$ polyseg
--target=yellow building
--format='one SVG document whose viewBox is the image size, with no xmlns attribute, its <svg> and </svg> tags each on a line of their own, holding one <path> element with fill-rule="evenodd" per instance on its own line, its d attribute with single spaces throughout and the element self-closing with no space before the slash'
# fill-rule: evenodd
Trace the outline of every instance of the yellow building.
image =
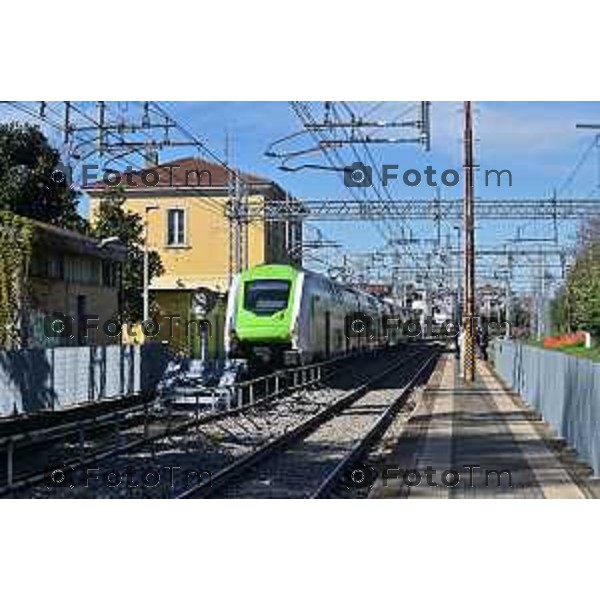
<svg viewBox="0 0 600 600">
<path fill-rule="evenodd" d="M 222 354 L 221 330 L 224 318 L 223 303 L 232 272 L 265 262 L 301 264 L 301 223 L 253 221 L 237 224 L 226 217 L 226 210 L 232 200 L 242 210 L 244 206 L 274 202 L 295 202 L 274 182 L 246 173 L 239 173 L 240 182 L 237 191 L 232 184 L 230 172 L 222 166 L 196 158 L 187 158 L 166 163 L 137 172 L 123 173 L 119 178 L 126 200 L 126 208 L 141 215 L 147 224 L 148 247 L 160 253 L 165 273 L 151 281 L 150 289 L 162 315 L 160 338 L 171 340 L 183 350 L 196 353 L 197 334 L 185 331 L 185 322 L 194 318 L 195 295 L 200 291 L 214 292 L 220 300 L 211 312 L 212 330 L 210 338 L 211 355 Z M 89 191 L 91 216 L 107 191 L 107 184 L 99 183 Z M 164 315 L 178 315 L 179 319 L 172 319 L 164 328 Z"/>
</svg>

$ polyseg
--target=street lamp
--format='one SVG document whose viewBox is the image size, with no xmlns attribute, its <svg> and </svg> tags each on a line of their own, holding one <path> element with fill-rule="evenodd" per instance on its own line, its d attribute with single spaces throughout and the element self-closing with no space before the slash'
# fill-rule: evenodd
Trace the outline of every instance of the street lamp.
<svg viewBox="0 0 600 600">
<path fill-rule="evenodd" d="M 149 320 L 149 260 L 148 241 L 149 219 L 149 214 L 152 210 L 156 210 L 160 207 L 156 204 L 152 204 L 144 206 L 145 212 L 144 233 L 143 262 L 143 322 Z"/>
<path fill-rule="evenodd" d="M 119 286 L 118 299 L 118 312 L 120 316 L 122 314 L 123 300 L 123 287 L 122 266 L 122 262 L 118 262 L 118 282 Z M 97 247 L 100 249 L 112 244 L 119 244 L 122 242 L 118 236 L 110 236 L 102 239 L 97 242 Z M 122 337 L 119 337 L 120 343 L 122 343 Z"/>
<path fill-rule="evenodd" d="M 120 241 L 119 237 L 115 236 L 110 236 L 112 237 L 105 238 L 99 241 L 97 245 L 98 245 L 98 248 L 103 248 L 108 245 L 111 244 L 115 243 L 119 243 Z"/>
</svg>

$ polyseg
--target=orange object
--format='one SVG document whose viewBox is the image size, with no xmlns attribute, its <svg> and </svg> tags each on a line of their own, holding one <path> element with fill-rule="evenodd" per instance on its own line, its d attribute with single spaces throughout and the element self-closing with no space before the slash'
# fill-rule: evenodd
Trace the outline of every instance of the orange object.
<svg viewBox="0 0 600 600">
<path fill-rule="evenodd" d="M 558 336 L 548 337 L 544 338 L 543 345 L 546 348 L 558 348 L 577 345 L 586 342 L 586 337 L 584 331 L 580 331 L 570 334 L 566 334 Z"/>
</svg>

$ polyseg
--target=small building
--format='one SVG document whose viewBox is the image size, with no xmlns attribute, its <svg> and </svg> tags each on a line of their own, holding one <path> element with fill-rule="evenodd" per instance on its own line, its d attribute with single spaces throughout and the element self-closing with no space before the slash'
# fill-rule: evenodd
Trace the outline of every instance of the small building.
<svg viewBox="0 0 600 600">
<path fill-rule="evenodd" d="M 25 342 L 28 347 L 74 346 L 119 343 L 119 338 L 106 334 L 103 326 L 119 315 L 120 305 L 121 266 L 127 256 L 127 248 L 115 243 L 103 243 L 97 239 L 41 222 L 32 221 L 33 229 L 31 255 L 28 276 L 26 322 L 22 325 L 26 329 Z M 89 318 L 89 330 L 82 321 L 85 315 Z M 64 327 L 60 323 L 62 314 Z M 49 328 L 55 322 L 54 329 Z M 113 331 L 109 326 L 109 334 Z"/>
<path fill-rule="evenodd" d="M 476 291 L 476 305 L 477 313 L 489 321 L 491 320 L 500 321 L 505 310 L 506 300 L 506 288 L 502 286 L 487 283 L 478 287 Z"/>
<path fill-rule="evenodd" d="M 165 274 L 150 281 L 150 288 L 161 326 L 159 339 L 167 340 L 180 352 L 198 356 L 200 341 L 194 321 L 205 318 L 211 322 L 209 353 L 213 357 L 223 354 L 222 332 L 224 321 L 225 297 L 232 277 L 236 272 L 261 263 L 286 263 L 301 266 L 302 230 L 301 220 L 273 221 L 262 219 L 228 219 L 227 212 L 234 202 L 238 208 L 238 214 L 243 215 L 244 207 L 275 203 L 296 202 L 275 182 L 252 174 L 239 172 L 239 187 L 233 190 L 231 172 L 222 165 L 192 157 L 152 166 L 138 172 L 131 171 L 111 176 L 111 181 L 120 181 L 118 195 L 125 197 L 125 208 L 140 215 L 146 224 L 149 249 L 157 251 L 162 261 Z M 115 188 L 103 180 L 86 190 L 90 197 L 90 218 L 92 222 L 98 206 Z M 210 312 L 202 309 L 209 295 Z"/>
<path fill-rule="evenodd" d="M 392 296 L 392 285 L 387 283 L 366 283 L 361 286 L 363 290 L 367 293 L 377 296 L 382 297 L 388 297 Z"/>
</svg>

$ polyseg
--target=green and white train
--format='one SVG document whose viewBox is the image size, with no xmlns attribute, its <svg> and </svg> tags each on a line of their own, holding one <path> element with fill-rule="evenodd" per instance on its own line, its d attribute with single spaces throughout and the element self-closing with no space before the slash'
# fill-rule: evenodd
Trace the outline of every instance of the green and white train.
<svg viewBox="0 0 600 600">
<path fill-rule="evenodd" d="M 396 344 L 400 337 L 400 329 L 383 327 L 384 317 L 399 316 L 400 310 L 390 302 L 333 281 L 322 275 L 288 265 L 267 264 L 254 267 L 236 276 L 229 291 L 225 329 L 225 348 L 229 358 L 243 358 L 251 362 L 296 365 Z"/>
</svg>

